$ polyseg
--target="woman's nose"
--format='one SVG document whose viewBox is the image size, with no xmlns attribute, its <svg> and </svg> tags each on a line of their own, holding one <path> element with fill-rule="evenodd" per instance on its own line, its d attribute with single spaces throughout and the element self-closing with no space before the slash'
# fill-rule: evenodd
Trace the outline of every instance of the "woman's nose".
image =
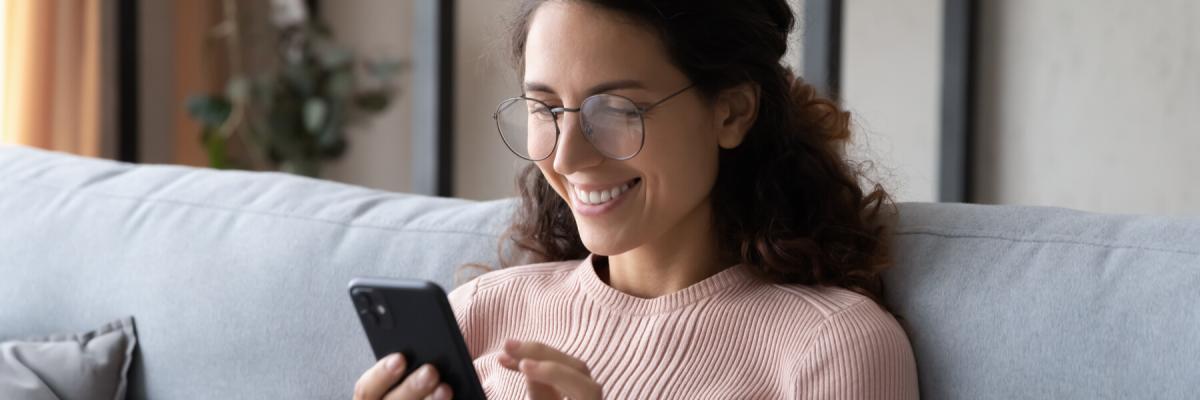
<svg viewBox="0 0 1200 400">
<path fill-rule="evenodd" d="M 559 123 L 560 134 L 557 148 L 553 157 L 553 166 L 555 171 L 563 175 L 569 175 L 581 170 L 600 164 L 604 160 L 604 156 L 598 152 L 584 136 L 579 112 L 565 112 L 560 116 Z"/>
</svg>

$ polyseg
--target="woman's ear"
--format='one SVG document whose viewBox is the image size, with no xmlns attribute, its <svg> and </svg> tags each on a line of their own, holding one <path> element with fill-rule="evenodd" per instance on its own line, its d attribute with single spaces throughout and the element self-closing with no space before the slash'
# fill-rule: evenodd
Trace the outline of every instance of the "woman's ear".
<svg viewBox="0 0 1200 400">
<path fill-rule="evenodd" d="M 739 146 L 756 120 L 759 106 L 760 92 L 759 86 L 754 83 L 744 83 L 722 91 L 717 100 L 717 125 L 718 143 L 721 148 L 731 149 Z"/>
</svg>

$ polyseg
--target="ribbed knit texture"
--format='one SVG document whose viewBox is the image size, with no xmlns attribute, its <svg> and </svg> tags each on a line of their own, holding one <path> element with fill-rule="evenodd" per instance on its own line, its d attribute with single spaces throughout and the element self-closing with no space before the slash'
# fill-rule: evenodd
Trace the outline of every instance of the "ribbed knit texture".
<svg viewBox="0 0 1200 400">
<path fill-rule="evenodd" d="M 525 399 L 527 386 L 519 373 L 503 369 L 496 360 L 506 339 L 533 340 L 548 344 L 587 363 L 595 379 L 603 385 L 605 399 L 917 399 L 918 391 L 914 357 L 904 331 L 892 317 L 864 296 L 840 288 L 769 284 L 757 279 L 743 266 L 732 267 L 677 292 L 652 299 L 637 298 L 611 288 L 599 278 L 590 259 L 515 267 L 486 274 L 454 290 L 449 297 L 485 390 L 490 399 Z"/>
</svg>

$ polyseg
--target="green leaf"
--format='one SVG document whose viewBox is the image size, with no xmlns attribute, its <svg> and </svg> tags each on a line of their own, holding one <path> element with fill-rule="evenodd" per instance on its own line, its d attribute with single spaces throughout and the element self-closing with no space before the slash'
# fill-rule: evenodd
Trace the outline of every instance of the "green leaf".
<svg viewBox="0 0 1200 400">
<path fill-rule="evenodd" d="M 355 98 L 355 105 L 361 109 L 372 113 L 379 112 L 387 108 L 390 102 L 390 93 L 384 90 L 371 90 L 358 94 Z"/>
<path fill-rule="evenodd" d="M 353 76 L 351 71 L 344 69 L 332 71 L 327 86 L 327 91 L 330 96 L 337 98 L 344 98 L 350 94 L 353 90 Z"/>
<path fill-rule="evenodd" d="M 347 147 L 347 142 L 341 135 L 335 134 L 333 135 L 321 135 L 318 139 L 318 144 L 320 156 L 327 158 L 337 158 L 344 154 Z"/>
<path fill-rule="evenodd" d="M 283 79 L 281 80 L 280 84 L 295 92 L 305 96 L 312 94 L 316 88 L 316 82 L 318 78 L 318 72 L 314 67 L 304 64 L 289 64 L 283 68 L 282 75 Z"/>
<path fill-rule="evenodd" d="M 313 48 L 317 59 L 323 68 L 332 69 L 350 64 L 353 57 L 352 53 L 347 49 L 339 46 L 329 41 L 319 41 Z"/>
<path fill-rule="evenodd" d="M 303 122 L 305 130 L 311 134 L 318 134 L 327 121 L 328 109 L 326 103 L 322 98 L 308 98 L 304 105 L 303 114 Z"/>
<path fill-rule="evenodd" d="M 189 114 L 204 127 L 215 127 L 224 123 L 228 118 L 232 110 L 232 105 L 224 96 L 196 95 L 192 95 L 186 101 L 186 108 Z"/>
<path fill-rule="evenodd" d="M 230 167 L 226 149 L 226 138 L 218 132 L 216 127 L 209 127 L 204 129 L 202 134 L 204 145 L 209 162 L 210 167 L 217 169 L 226 169 Z"/>
</svg>

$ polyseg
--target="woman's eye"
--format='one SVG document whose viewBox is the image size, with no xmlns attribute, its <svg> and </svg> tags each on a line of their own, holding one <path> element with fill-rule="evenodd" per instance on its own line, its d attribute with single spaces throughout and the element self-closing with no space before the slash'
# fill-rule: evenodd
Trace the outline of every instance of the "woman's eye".
<svg viewBox="0 0 1200 400">
<path fill-rule="evenodd" d="M 542 121 L 550 121 L 555 119 L 555 115 L 551 108 L 547 106 L 540 103 L 531 103 L 528 108 L 529 115 L 532 117 Z"/>
<path fill-rule="evenodd" d="M 636 115 L 636 111 L 630 109 L 625 107 L 615 106 L 604 106 L 600 107 L 598 111 L 606 115 L 615 116 L 625 116 Z"/>
</svg>

